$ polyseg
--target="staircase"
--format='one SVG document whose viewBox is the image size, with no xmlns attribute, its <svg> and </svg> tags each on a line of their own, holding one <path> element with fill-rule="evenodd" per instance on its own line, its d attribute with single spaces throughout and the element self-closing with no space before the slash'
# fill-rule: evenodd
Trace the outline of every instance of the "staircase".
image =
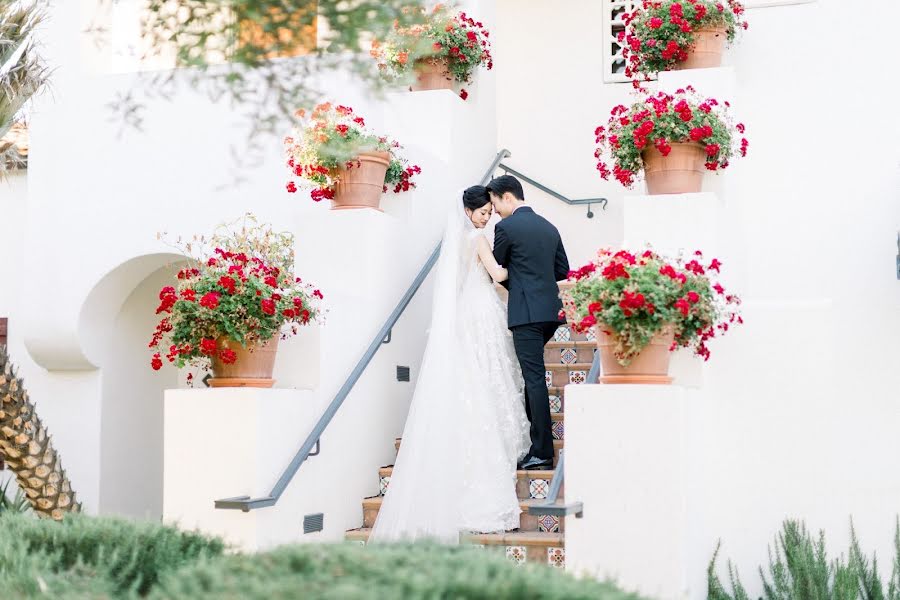
<svg viewBox="0 0 900 600">
<path fill-rule="evenodd" d="M 527 508 L 545 504 L 555 470 L 519 470 L 517 474 L 516 490 L 522 510 L 519 529 L 503 533 L 466 535 L 464 539 L 468 543 L 505 552 L 507 557 L 517 563 L 541 563 L 562 568 L 565 564 L 565 518 L 546 514 L 530 514 Z M 591 367 L 595 345 L 592 334 L 577 334 L 564 325 L 557 330 L 553 341 L 549 342 L 545 349 L 546 382 L 550 393 L 550 404 L 556 463 L 564 446 L 564 402 L 565 386 L 585 383 Z M 362 527 L 346 532 L 346 540 L 366 543 L 379 511 L 384 497 L 389 491 L 393 465 L 379 468 L 379 495 L 365 498 L 362 503 Z M 398 437 L 394 446 L 399 449 L 401 441 Z M 562 489 L 557 502 L 562 502 L 563 493 Z"/>
</svg>

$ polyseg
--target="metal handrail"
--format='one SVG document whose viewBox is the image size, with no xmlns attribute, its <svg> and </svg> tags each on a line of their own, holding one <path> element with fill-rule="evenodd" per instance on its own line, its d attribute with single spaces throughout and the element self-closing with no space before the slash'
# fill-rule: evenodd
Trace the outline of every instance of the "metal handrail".
<svg viewBox="0 0 900 600">
<path fill-rule="evenodd" d="M 564 462 L 566 450 L 562 449 L 560 454 L 546 499 L 543 503 L 529 506 L 528 510 L 529 514 L 550 515 L 560 517 L 572 514 L 577 518 L 583 517 L 583 504 L 580 500 L 569 504 L 558 504 L 559 493 L 565 478 Z M 587 383 L 597 383 L 600 373 L 600 354 L 596 352 L 593 358 L 591 368 L 587 377 Z"/>
<path fill-rule="evenodd" d="M 231 497 L 215 501 L 215 507 L 221 509 L 234 509 L 246 512 L 251 510 L 275 505 L 302 464 L 311 454 L 313 448 L 318 448 L 321 436 L 373 358 L 436 263 L 440 254 L 441 243 L 439 242 L 408 289 L 372 341 L 343 385 L 325 410 L 296 454 L 273 487 L 268 496 L 253 498 L 247 496 Z M 497 154 L 488 170 L 482 179 L 481 184 L 485 185 L 503 159 L 511 155 L 508 150 L 502 149 Z"/>
<path fill-rule="evenodd" d="M 602 210 L 606 210 L 608 202 L 606 198 L 599 197 L 595 198 L 571 199 L 556 192 L 524 174 L 501 162 L 498 167 L 505 172 L 519 178 L 549 195 L 569 205 L 587 205 L 588 211 L 586 217 L 593 218 L 594 214 L 590 207 L 594 204 L 600 204 Z"/>
</svg>

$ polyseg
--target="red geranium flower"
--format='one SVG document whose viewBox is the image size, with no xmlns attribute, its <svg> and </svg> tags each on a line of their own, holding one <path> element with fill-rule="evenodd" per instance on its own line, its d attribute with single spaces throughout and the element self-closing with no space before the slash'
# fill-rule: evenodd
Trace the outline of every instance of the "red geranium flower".
<svg viewBox="0 0 900 600">
<path fill-rule="evenodd" d="M 219 300 L 220 294 L 217 292 L 209 292 L 203 296 L 200 301 L 200 305 L 209 309 L 213 310 L 217 308 L 219 304 Z"/>
</svg>

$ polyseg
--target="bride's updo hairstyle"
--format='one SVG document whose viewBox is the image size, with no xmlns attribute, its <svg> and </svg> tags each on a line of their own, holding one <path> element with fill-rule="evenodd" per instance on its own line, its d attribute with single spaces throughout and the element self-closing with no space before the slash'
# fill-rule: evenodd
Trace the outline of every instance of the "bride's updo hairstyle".
<svg viewBox="0 0 900 600">
<path fill-rule="evenodd" d="M 471 211 L 475 211 L 483 207 L 491 201 L 486 187 L 479 185 L 474 185 L 464 190 L 463 195 L 463 206 Z"/>
</svg>

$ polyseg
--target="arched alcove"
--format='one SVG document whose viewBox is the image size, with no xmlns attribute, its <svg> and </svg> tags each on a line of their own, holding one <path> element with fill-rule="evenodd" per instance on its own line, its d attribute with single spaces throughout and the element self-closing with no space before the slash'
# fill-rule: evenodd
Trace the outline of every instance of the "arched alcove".
<svg viewBox="0 0 900 600">
<path fill-rule="evenodd" d="M 167 365 L 160 371 L 153 371 L 150 366 L 151 352 L 147 345 L 160 316 L 155 314 L 160 288 L 175 283 L 177 270 L 184 266 L 184 257 L 173 254 L 154 254 L 135 258 L 110 271 L 92 290 L 82 307 L 79 323 L 79 341 L 86 357 L 101 370 L 99 414 L 100 422 L 99 513 L 158 521 L 162 513 L 163 449 L 163 394 L 165 389 L 179 386 L 178 372 Z"/>
</svg>

